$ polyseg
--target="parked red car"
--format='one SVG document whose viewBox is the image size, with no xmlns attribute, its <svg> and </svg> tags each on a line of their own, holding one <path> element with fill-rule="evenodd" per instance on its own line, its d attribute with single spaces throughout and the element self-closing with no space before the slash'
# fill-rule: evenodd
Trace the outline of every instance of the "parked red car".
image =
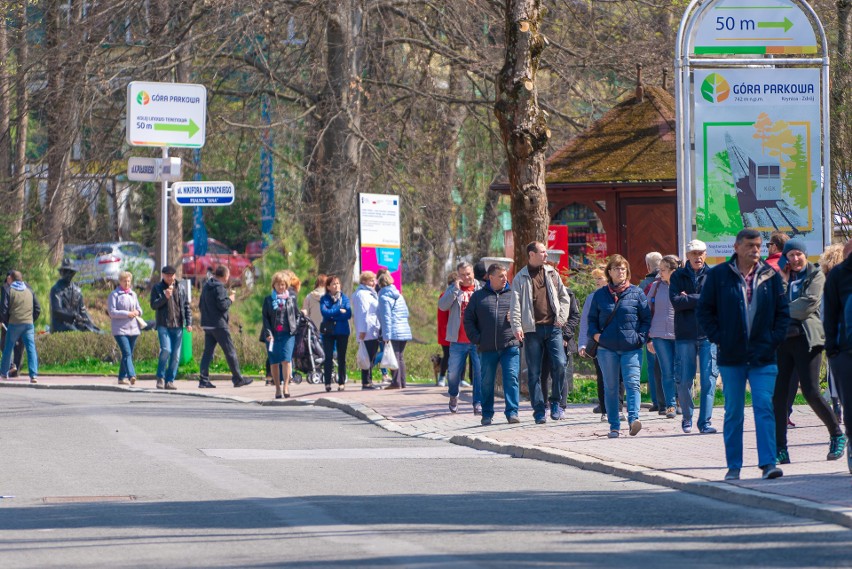
<svg viewBox="0 0 852 569">
<path fill-rule="evenodd" d="M 193 241 L 184 242 L 182 264 L 184 277 L 191 279 L 193 283 L 197 283 L 199 278 L 205 278 L 211 275 L 216 266 L 223 265 L 229 268 L 232 282 L 241 284 L 249 288 L 254 287 L 255 277 L 255 270 L 250 260 L 245 256 L 240 254 L 213 238 L 208 238 L 208 250 L 206 255 L 200 256 L 194 255 L 194 245 Z"/>
</svg>

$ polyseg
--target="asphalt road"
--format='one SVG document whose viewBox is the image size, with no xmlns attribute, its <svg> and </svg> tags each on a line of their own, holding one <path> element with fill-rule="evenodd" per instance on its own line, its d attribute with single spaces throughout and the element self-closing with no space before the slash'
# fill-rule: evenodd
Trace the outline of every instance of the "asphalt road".
<svg viewBox="0 0 852 569">
<path fill-rule="evenodd" d="M 0 389 L 0 494 L 8 497 L 0 499 L 0 566 L 4 569 L 62 567 L 241 567 L 344 567 L 348 568 L 503 567 L 829 567 L 852 566 L 852 530 L 740 506 L 565 466 L 491 454 L 444 443 L 395 435 L 333 410 L 308 407 L 270 407 L 155 394 Z"/>
</svg>

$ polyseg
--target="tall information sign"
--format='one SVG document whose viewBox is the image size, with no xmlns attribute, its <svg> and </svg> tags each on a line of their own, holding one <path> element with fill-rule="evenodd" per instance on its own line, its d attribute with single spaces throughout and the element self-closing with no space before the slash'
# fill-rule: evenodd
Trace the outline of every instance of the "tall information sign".
<svg viewBox="0 0 852 569">
<path fill-rule="evenodd" d="M 811 253 L 817 256 L 831 239 L 830 193 L 825 186 L 830 179 L 829 154 L 828 46 L 822 25 L 812 9 L 804 0 L 693 0 L 686 11 L 678 33 L 676 71 L 679 249 L 683 255 L 687 241 L 696 238 L 706 242 L 711 264 L 732 255 L 734 235 L 745 227 L 763 232 L 765 242 L 771 232 L 779 230 L 805 240 Z"/>
<path fill-rule="evenodd" d="M 393 195 L 360 193 L 359 198 L 360 247 L 360 257 L 361 271 L 368 271 L 377 272 L 381 269 L 388 269 L 393 277 L 397 287 L 401 289 L 401 248 L 399 196 Z"/>
</svg>

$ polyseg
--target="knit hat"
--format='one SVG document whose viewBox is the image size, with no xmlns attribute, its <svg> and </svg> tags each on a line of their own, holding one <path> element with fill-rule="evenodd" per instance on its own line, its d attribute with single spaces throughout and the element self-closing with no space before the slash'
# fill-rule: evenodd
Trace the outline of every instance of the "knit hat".
<svg viewBox="0 0 852 569">
<path fill-rule="evenodd" d="M 805 242 L 803 239 L 794 237 L 794 238 L 789 239 L 783 247 L 782 256 L 786 258 L 788 252 L 794 250 L 798 250 L 807 255 L 807 250 Z"/>
</svg>

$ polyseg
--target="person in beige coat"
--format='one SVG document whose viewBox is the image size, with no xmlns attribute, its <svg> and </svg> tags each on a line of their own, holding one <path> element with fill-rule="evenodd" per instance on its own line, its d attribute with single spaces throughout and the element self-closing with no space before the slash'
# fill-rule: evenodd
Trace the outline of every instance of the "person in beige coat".
<svg viewBox="0 0 852 569">
<path fill-rule="evenodd" d="M 305 298 L 303 302 L 302 311 L 316 326 L 317 330 L 320 328 L 323 318 L 320 307 L 320 299 L 326 294 L 325 285 L 327 275 L 323 274 L 319 274 L 316 279 L 315 283 L 315 287 Z"/>
</svg>

